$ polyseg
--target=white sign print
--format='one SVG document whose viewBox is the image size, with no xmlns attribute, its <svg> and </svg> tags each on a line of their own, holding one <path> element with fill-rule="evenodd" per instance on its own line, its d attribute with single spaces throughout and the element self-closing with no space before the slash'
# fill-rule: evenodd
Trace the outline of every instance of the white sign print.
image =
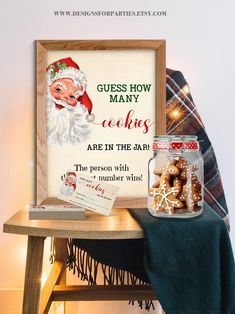
<svg viewBox="0 0 235 314">
<path fill-rule="evenodd" d="M 148 161 L 152 155 L 151 147 L 154 134 L 164 134 L 166 130 L 165 102 L 166 98 L 166 90 L 165 53 L 166 45 L 165 40 L 40 40 L 36 42 L 37 52 L 37 173 L 36 199 L 38 204 L 57 202 L 56 197 L 61 184 L 61 178 L 67 170 L 90 176 L 101 182 L 110 182 L 119 187 L 118 195 L 113 206 L 120 208 L 125 207 L 146 207 L 148 184 Z M 66 185 L 67 193 L 72 192 L 72 186 Z M 68 175 L 67 182 L 74 181 Z"/>
</svg>

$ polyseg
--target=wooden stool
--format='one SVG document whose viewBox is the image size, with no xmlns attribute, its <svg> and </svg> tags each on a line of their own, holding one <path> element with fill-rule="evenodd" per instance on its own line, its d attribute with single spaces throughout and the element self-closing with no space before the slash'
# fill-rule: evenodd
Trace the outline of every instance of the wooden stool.
<svg viewBox="0 0 235 314">
<path fill-rule="evenodd" d="M 91 301 L 130 300 L 155 300 L 157 299 L 151 287 L 146 285 L 130 286 L 126 285 L 120 286 L 107 286 L 99 285 L 95 286 L 66 285 L 66 264 L 67 252 L 66 243 L 68 238 L 89 239 L 131 239 L 144 237 L 143 231 L 139 225 L 130 214 L 127 209 L 113 209 L 111 216 L 107 217 L 90 212 L 86 212 L 86 219 L 78 221 L 69 221 L 29 220 L 28 215 L 28 211 L 24 209 L 19 211 L 4 223 L 4 232 L 17 234 L 28 235 L 28 240 L 27 255 L 25 275 L 23 306 L 22 314 L 43 314 L 48 312 L 53 301 Z M 44 242 L 46 237 L 55 237 L 55 262 L 44 286 L 41 292 L 41 282 Z"/>
</svg>

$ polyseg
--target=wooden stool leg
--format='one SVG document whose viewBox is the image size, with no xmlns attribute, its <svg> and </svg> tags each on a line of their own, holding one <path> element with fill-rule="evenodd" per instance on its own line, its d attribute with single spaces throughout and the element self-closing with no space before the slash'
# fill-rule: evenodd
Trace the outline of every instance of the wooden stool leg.
<svg viewBox="0 0 235 314">
<path fill-rule="evenodd" d="M 67 239 L 60 238 L 56 238 L 54 239 L 55 243 L 55 261 L 62 261 L 64 265 L 63 274 L 63 275 L 57 283 L 58 284 L 66 285 L 66 272 L 67 254 Z"/>
<path fill-rule="evenodd" d="M 60 261 L 62 261 L 64 264 L 63 274 L 59 282 L 57 282 L 57 284 L 64 285 L 66 285 L 66 272 L 67 254 L 67 239 L 57 238 L 55 240 L 55 260 Z M 66 304 L 64 301 L 64 314 L 66 314 Z"/>
<path fill-rule="evenodd" d="M 44 239 L 46 238 L 42 237 L 28 236 L 28 240 L 27 255 L 25 275 L 24 290 L 23 305 L 23 309 L 22 314 L 37 314 L 39 310 L 40 292 L 41 285 L 42 265 L 43 259 Z"/>
<path fill-rule="evenodd" d="M 55 251 L 55 260 L 54 264 L 41 292 L 40 310 L 40 314 L 45 314 L 49 312 L 52 302 L 52 293 L 55 286 L 61 284 L 65 285 L 66 283 L 66 272 L 67 250 L 67 240 L 65 239 L 56 239 L 58 238 L 54 239 Z M 65 305 L 64 308 L 65 310 Z"/>
</svg>

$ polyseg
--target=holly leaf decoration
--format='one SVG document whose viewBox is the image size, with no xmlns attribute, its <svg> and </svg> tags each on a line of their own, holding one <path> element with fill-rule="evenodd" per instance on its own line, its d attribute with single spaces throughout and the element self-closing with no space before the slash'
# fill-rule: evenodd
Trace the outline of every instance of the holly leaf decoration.
<svg viewBox="0 0 235 314">
<path fill-rule="evenodd" d="M 52 80 L 56 75 L 57 72 L 59 72 L 59 70 L 63 70 L 67 68 L 67 64 L 65 62 L 61 63 L 58 60 L 56 63 L 56 66 L 52 64 L 48 65 L 48 66 L 50 69 L 50 76 Z"/>
<path fill-rule="evenodd" d="M 56 63 L 56 67 L 59 69 L 63 70 L 67 68 L 67 64 L 63 62 L 64 63 L 60 63 L 58 60 Z"/>
<path fill-rule="evenodd" d="M 65 63 L 61 63 L 59 67 L 59 69 L 63 70 L 67 68 L 67 64 Z"/>
<path fill-rule="evenodd" d="M 56 74 L 56 72 L 55 71 L 51 71 L 50 76 L 52 80 L 55 76 Z"/>
</svg>

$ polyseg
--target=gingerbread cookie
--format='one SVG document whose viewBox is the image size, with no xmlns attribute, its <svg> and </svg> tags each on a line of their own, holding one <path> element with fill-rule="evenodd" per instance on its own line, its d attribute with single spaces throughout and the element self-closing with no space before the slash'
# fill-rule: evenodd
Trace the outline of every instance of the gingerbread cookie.
<svg viewBox="0 0 235 314">
<path fill-rule="evenodd" d="M 160 184 L 159 188 L 154 188 L 150 189 L 150 195 L 153 196 L 153 207 L 157 212 L 164 211 L 168 213 L 169 214 L 173 214 L 175 208 L 182 208 L 183 206 L 182 202 L 178 199 L 176 198 L 179 193 L 181 188 L 179 187 L 171 187 L 168 181 L 166 180 L 162 180 Z"/>
<path fill-rule="evenodd" d="M 202 200 L 201 189 L 202 189 L 202 185 L 195 172 L 199 168 L 195 165 L 190 163 L 182 157 L 178 160 L 173 160 L 169 162 L 164 166 L 155 169 L 153 173 L 161 177 L 153 185 L 150 191 L 150 195 L 153 196 L 153 203 L 152 207 L 158 212 L 164 211 L 170 214 L 178 213 L 177 214 L 188 212 L 189 213 L 195 211 L 201 211 L 201 206 L 197 203 Z"/>
<path fill-rule="evenodd" d="M 180 171 L 180 179 L 183 180 L 187 180 L 187 179 L 190 174 L 190 173 L 194 172 L 199 169 L 198 168 L 196 165 L 191 165 L 184 159 L 180 159 L 176 165 L 176 166 Z"/>
<path fill-rule="evenodd" d="M 159 187 L 161 182 L 164 180 L 165 180 L 169 181 L 170 179 L 170 174 L 166 172 L 164 172 L 161 176 L 159 180 L 155 183 L 154 183 L 152 187 L 154 188 L 158 188 Z"/>
<path fill-rule="evenodd" d="M 166 173 L 172 176 L 177 176 L 179 173 L 179 169 L 175 166 L 176 162 L 177 161 L 173 160 L 171 161 L 165 166 L 158 168 L 157 167 L 154 171 L 154 174 L 159 175 L 163 175 L 161 174 Z"/>
<path fill-rule="evenodd" d="M 201 191 L 202 186 L 201 183 L 196 175 L 193 173 L 191 177 L 191 181 L 193 186 L 196 190 Z"/>
<path fill-rule="evenodd" d="M 202 208 L 203 207 L 197 204 L 199 203 L 195 203 L 194 207 L 194 211 L 200 211 Z"/>
<path fill-rule="evenodd" d="M 186 208 L 188 212 L 192 212 L 194 209 L 195 203 L 202 200 L 202 196 L 201 196 L 200 192 L 199 192 L 195 189 L 191 183 L 187 183 L 183 186 L 182 191 L 182 192 L 178 197 L 180 201 L 184 201 L 186 204 L 187 208 Z"/>
<path fill-rule="evenodd" d="M 176 176 L 173 180 L 173 186 L 176 187 L 180 187 L 181 189 L 182 185 L 182 182 L 178 176 Z"/>
</svg>

